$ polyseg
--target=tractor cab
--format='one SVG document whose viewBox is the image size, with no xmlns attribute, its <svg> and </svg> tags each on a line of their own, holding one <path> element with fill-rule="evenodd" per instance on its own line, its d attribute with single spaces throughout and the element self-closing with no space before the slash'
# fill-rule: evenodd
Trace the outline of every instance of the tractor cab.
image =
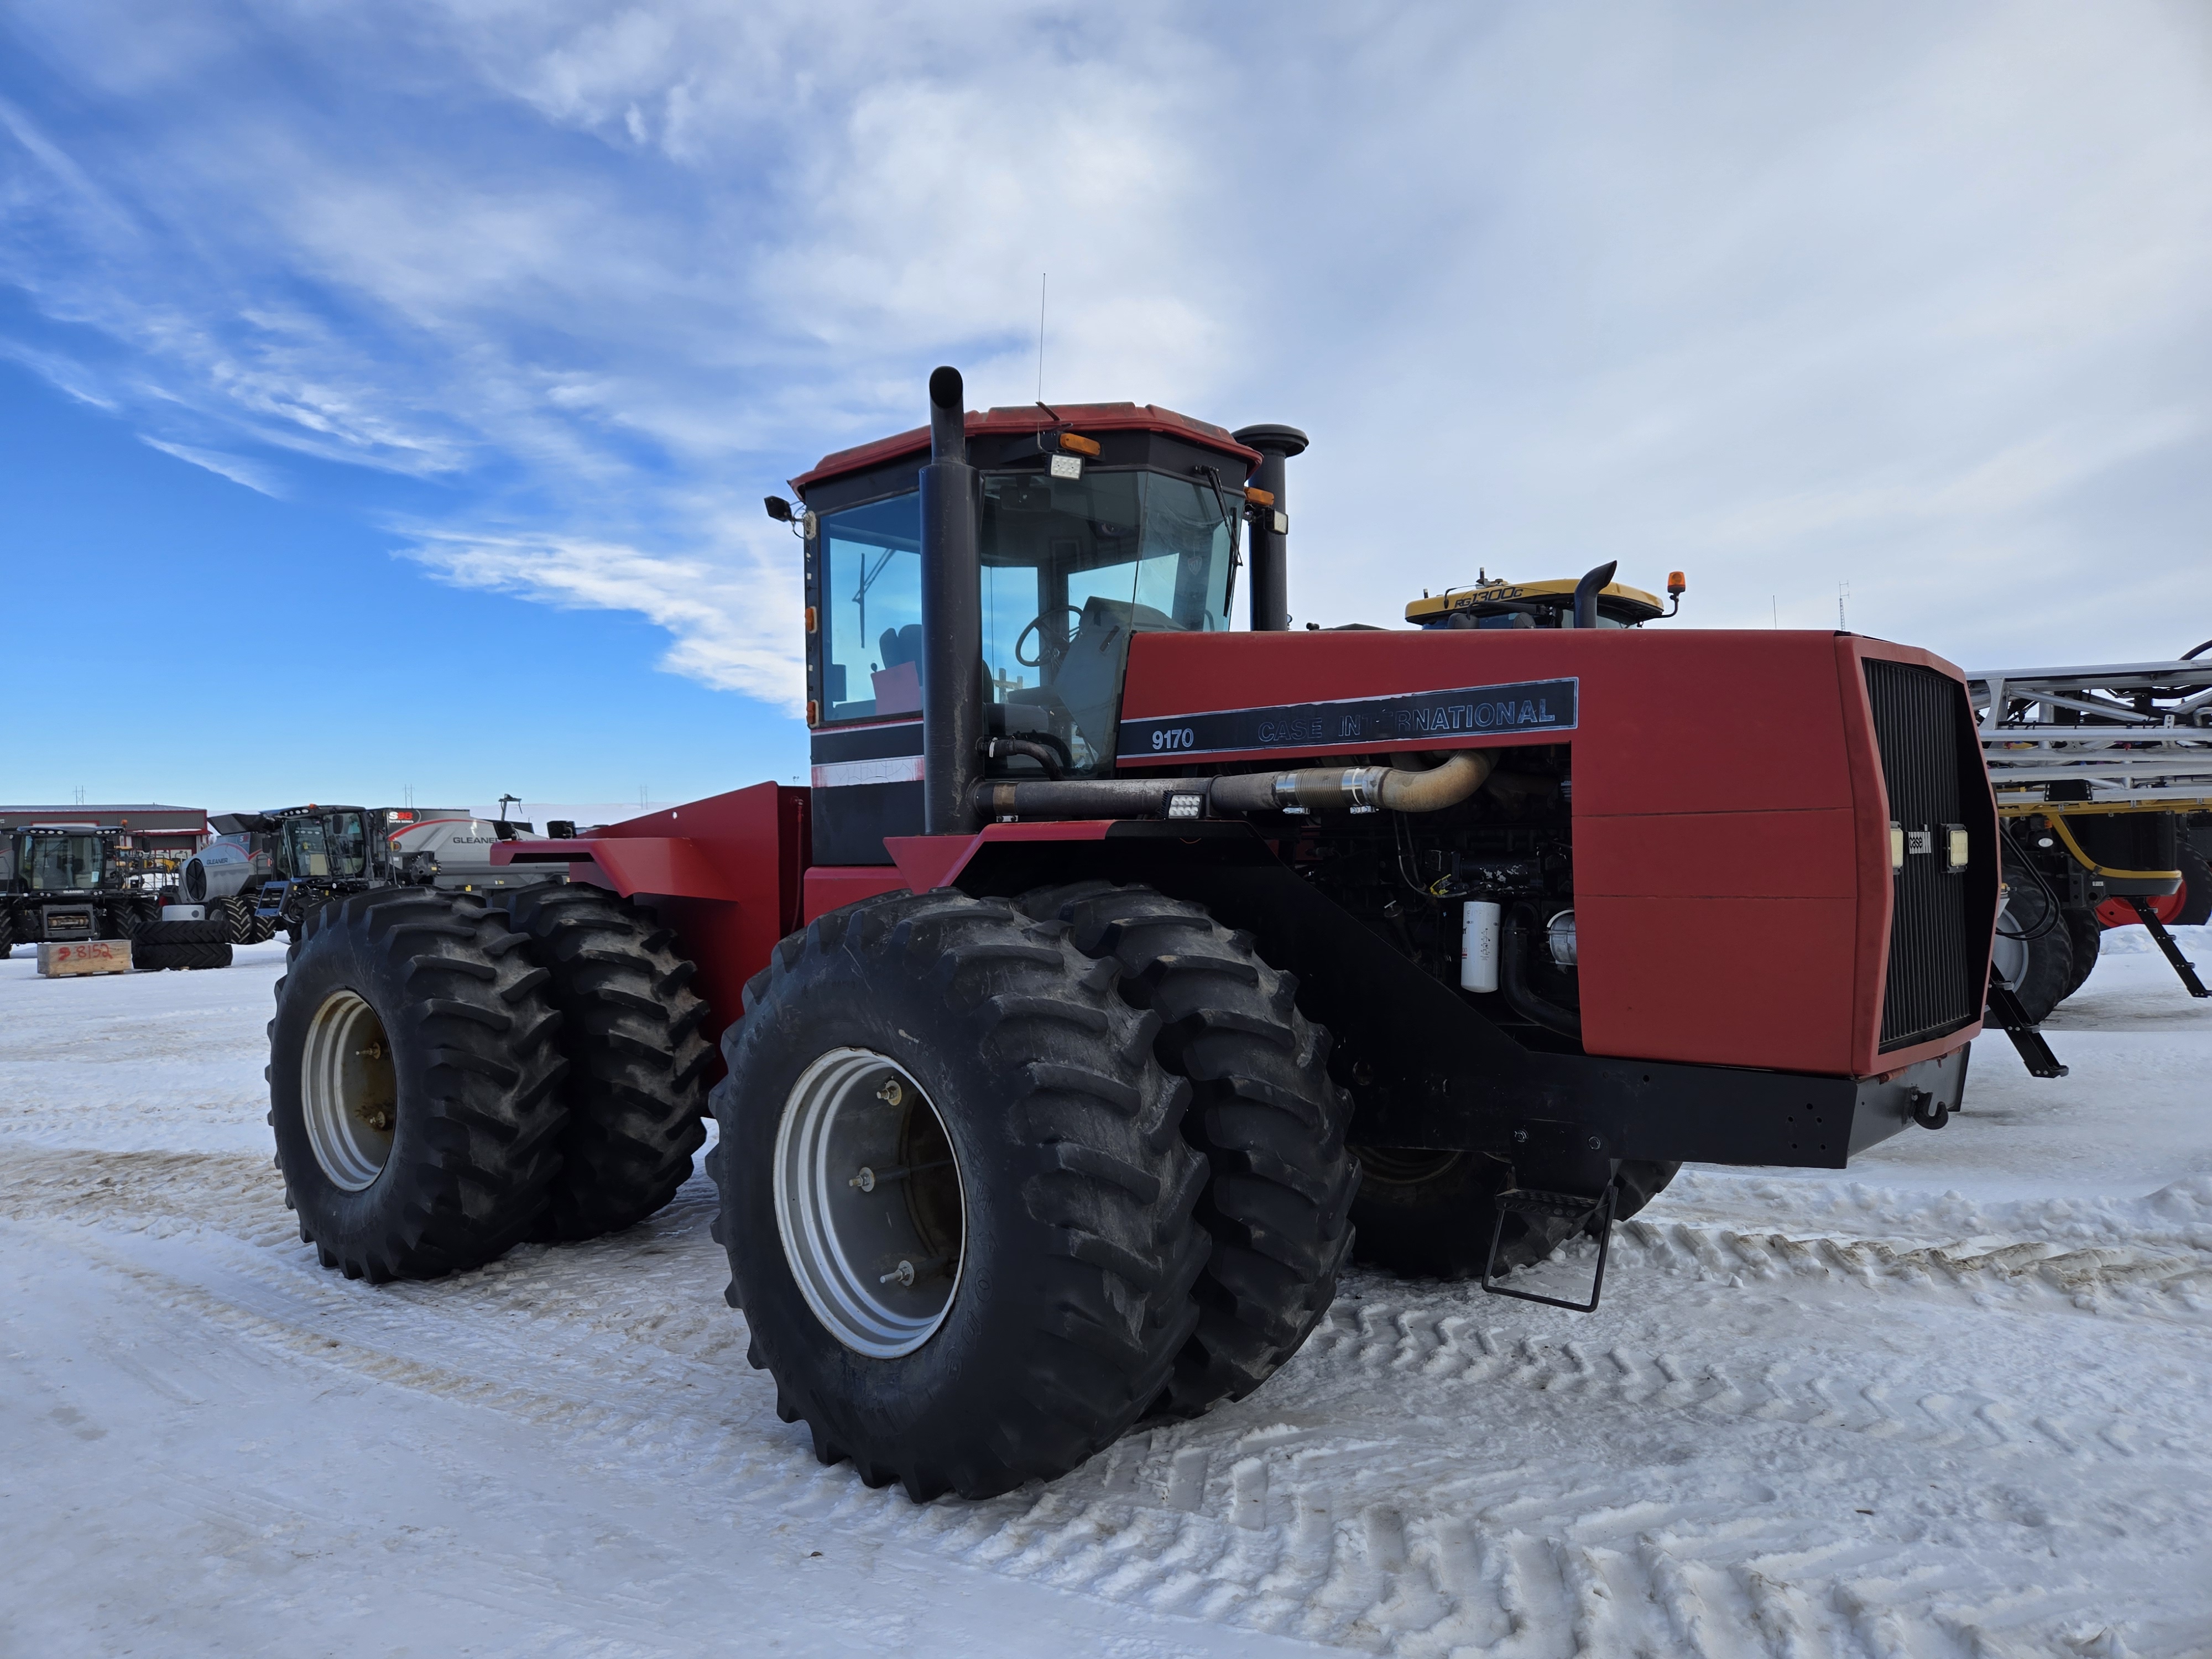
<svg viewBox="0 0 2212 1659">
<path fill-rule="evenodd" d="M 1243 523 L 1274 506 L 1267 492 L 1245 488 L 1262 455 L 1219 428 L 1155 407 L 1121 404 L 999 409 L 965 416 L 969 459 L 975 469 L 984 732 L 999 743 L 994 769 L 1014 775 L 1097 776 L 1112 771 L 1125 660 L 1134 634 L 1219 632 L 1231 625 Z M 920 472 L 930 453 L 927 429 L 831 455 L 795 483 L 804 506 L 769 498 L 769 514 L 791 523 L 805 544 L 808 703 L 816 789 L 816 857 L 841 863 L 881 863 L 884 836 L 915 833 L 921 823 L 924 645 Z"/>
<path fill-rule="evenodd" d="M 44 897 L 82 896 L 115 884 L 110 878 L 108 837 L 89 823 L 35 826 L 14 832 L 9 865 L 9 886 L 15 892 Z"/>
<path fill-rule="evenodd" d="M 330 898 L 388 884 L 392 878 L 387 811 L 358 806 L 311 805 L 269 813 L 231 815 L 240 831 L 270 834 L 274 874 L 255 893 L 256 916 L 271 927 L 296 927 L 306 911 Z"/>
<path fill-rule="evenodd" d="M 118 836 L 88 823 L 32 825 L 13 831 L 0 849 L 0 941 L 64 941 L 127 936 L 143 918 L 143 907 L 126 884 L 125 861 L 118 848 Z"/>
<path fill-rule="evenodd" d="M 372 832 L 370 811 L 360 807 L 308 807 L 277 814 L 282 827 L 276 855 L 279 872 L 288 878 L 320 883 L 363 880 L 381 873 L 380 858 L 383 837 Z"/>
<path fill-rule="evenodd" d="M 1406 620 L 1425 629 L 1518 629 L 1574 628 L 1577 580 L 1571 578 L 1518 584 L 1490 578 L 1480 572 L 1477 585 L 1465 588 L 1449 588 L 1437 596 L 1425 595 L 1406 606 Z M 1668 589 L 1672 605 L 1663 605 L 1656 594 L 1612 581 L 1595 589 L 1595 623 L 1600 628 L 1629 628 L 1675 615 L 1686 586 L 1682 573 L 1671 573 Z"/>
</svg>

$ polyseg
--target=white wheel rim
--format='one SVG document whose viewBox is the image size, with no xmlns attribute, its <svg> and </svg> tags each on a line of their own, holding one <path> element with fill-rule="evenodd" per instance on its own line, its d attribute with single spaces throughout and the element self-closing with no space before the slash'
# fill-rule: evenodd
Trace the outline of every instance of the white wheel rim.
<svg viewBox="0 0 2212 1659">
<path fill-rule="evenodd" d="M 311 1021 L 302 1054 L 301 1082 L 304 1119 L 311 1147 L 327 1179 L 343 1191 L 360 1191 L 370 1186 L 382 1172 L 392 1152 L 398 1094 L 388 1039 L 372 1006 L 356 993 L 341 989 L 327 997 Z"/>
<path fill-rule="evenodd" d="M 806 1068 L 787 1097 L 774 1155 L 774 1201 L 782 1246 L 795 1281 L 817 1319 L 842 1346 L 869 1357 L 890 1359 L 915 1352 L 939 1329 L 951 1309 L 964 1264 L 964 1186 L 948 1131 L 918 1084 L 898 1063 L 870 1050 L 846 1048 L 825 1052 Z"/>
<path fill-rule="evenodd" d="M 1993 941 L 1993 964 L 1999 980 L 2008 990 L 2017 991 L 2024 978 L 2027 968 L 2028 945 L 2026 940 L 2007 935 L 2019 930 L 2013 917 L 2008 898 L 2001 902 L 1996 921 L 1996 933 Z"/>
</svg>

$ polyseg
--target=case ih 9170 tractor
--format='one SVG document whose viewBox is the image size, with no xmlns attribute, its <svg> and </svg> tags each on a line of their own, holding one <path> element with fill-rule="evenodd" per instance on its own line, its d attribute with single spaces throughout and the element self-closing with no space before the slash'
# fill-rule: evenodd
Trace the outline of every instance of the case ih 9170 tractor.
<svg viewBox="0 0 2212 1659">
<path fill-rule="evenodd" d="M 1288 428 L 1224 429 L 1127 404 L 963 415 L 959 375 L 939 370 L 929 428 L 833 456 L 797 482 L 805 582 L 811 790 L 762 784 L 567 841 L 512 841 L 497 855 L 568 877 L 502 899 L 401 887 L 347 896 L 307 915 L 272 1022 L 271 1116 L 289 1198 L 326 1264 L 378 1279 L 472 1267 L 524 1238 L 574 1238 L 629 1224 L 666 1200 L 690 1171 L 718 1033 L 718 1223 L 751 1348 L 822 1455 L 914 1495 L 987 1494 L 1069 1470 L 1148 1413 L 1192 1414 L 1260 1387 L 1321 1318 L 1349 1251 L 1405 1272 L 1495 1279 L 1636 1206 L 1684 1160 L 1827 1167 L 1956 1103 L 1983 1007 L 1998 885 L 1995 814 L 1960 676 L 1925 653 L 1844 634 L 1648 630 L 1604 570 L 1553 603 L 1410 630 L 1285 629 L 1281 461 L 1304 444 Z M 1250 522 L 1252 631 L 1229 630 L 1242 524 Z"/>
</svg>

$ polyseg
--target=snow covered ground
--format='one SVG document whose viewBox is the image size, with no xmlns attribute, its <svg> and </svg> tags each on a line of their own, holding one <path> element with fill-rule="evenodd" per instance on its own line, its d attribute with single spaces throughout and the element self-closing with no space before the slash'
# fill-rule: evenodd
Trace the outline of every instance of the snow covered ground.
<svg viewBox="0 0 2212 1659">
<path fill-rule="evenodd" d="M 246 949 L 231 971 L 44 982 L 20 950 L 0 971 L 0 1653 L 638 1656 L 689 1653 L 1274 1655 L 1329 1647 L 1388 1654 L 2208 1655 L 2212 1636 L 2212 1018 L 2130 929 L 2048 1029 L 2069 1078 L 2032 1080 L 2000 1036 L 1978 1044 L 1965 1116 L 1878 1147 L 1844 1175 L 1693 1169 L 1617 1240 L 1602 1310 L 1583 1317 L 1443 1286 L 1355 1275 L 1319 1335 L 1267 1388 L 1194 1424 L 1138 1433 L 1058 1485 L 981 1504 L 915 1504 L 816 1463 L 744 1359 L 700 1177 L 653 1223 L 587 1247 L 532 1248 L 456 1281 L 373 1288 L 320 1271 L 283 1207 L 263 1122 L 262 1036 L 282 945 Z"/>
</svg>

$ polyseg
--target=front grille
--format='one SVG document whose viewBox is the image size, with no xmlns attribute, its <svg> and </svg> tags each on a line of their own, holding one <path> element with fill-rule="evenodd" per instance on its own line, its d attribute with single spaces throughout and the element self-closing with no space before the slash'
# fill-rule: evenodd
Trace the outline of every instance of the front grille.
<svg viewBox="0 0 2212 1659">
<path fill-rule="evenodd" d="M 94 914 L 89 908 L 46 908 L 42 915 L 44 938 L 50 941 L 89 940 L 96 936 Z"/>
<path fill-rule="evenodd" d="M 1984 955 L 1974 932 L 1993 849 L 1985 844 L 1986 808 L 1967 805 L 1966 757 L 1979 767 L 1969 708 L 1958 682 L 1927 667 L 1869 658 L 1863 664 L 1892 822 L 1912 837 L 1927 831 L 1926 851 L 1909 851 L 1893 878 L 1893 907 L 1879 1048 L 1887 1053 L 1946 1035 L 1979 1018 L 1987 990 L 1979 977 Z M 1964 824 L 1972 829 L 1972 857 L 1966 870 L 1952 873 L 1946 854 L 1946 826 Z"/>
</svg>

